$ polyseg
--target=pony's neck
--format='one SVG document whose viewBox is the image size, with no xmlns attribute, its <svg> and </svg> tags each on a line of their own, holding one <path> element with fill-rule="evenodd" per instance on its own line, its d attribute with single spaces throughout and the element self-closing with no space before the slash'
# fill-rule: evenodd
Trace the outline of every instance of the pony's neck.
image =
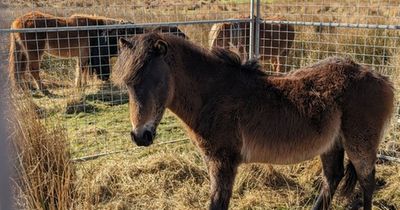
<svg viewBox="0 0 400 210">
<path fill-rule="evenodd" d="M 208 98 L 204 96 L 208 95 L 214 86 L 215 88 L 216 78 L 215 64 L 209 59 L 207 54 L 200 49 L 188 49 L 186 46 L 182 48 L 175 48 L 173 63 L 171 68 L 174 80 L 174 94 L 173 99 L 169 107 L 169 109 L 173 112 L 190 127 L 196 127 L 195 123 L 198 121 L 199 113 L 202 109 Z"/>
</svg>

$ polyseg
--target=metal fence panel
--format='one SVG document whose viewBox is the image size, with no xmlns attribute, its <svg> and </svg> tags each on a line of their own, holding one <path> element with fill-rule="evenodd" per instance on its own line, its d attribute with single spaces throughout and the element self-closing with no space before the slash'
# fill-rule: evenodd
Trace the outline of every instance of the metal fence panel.
<svg viewBox="0 0 400 210">
<path fill-rule="evenodd" d="M 391 77 L 396 87 L 399 87 L 399 18 L 400 10 L 397 1 L 373 1 L 359 0 L 355 2 L 346 0 L 336 1 L 323 1 L 319 0 L 303 1 L 298 0 L 268 1 L 206 0 L 198 2 L 172 1 L 136 1 L 132 0 L 100 1 L 71 0 L 65 1 L 54 0 L 34 1 L 9 1 L 0 2 L 0 12 L 7 18 L 0 24 L 0 63 L 7 63 L 11 54 L 9 50 L 10 41 L 9 36 L 13 33 L 23 34 L 25 38 L 31 36 L 30 59 L 35 65 L 27 79 L 32 90 L 29 92 L 37 105 L 37 109 L 43 120 L 50 126 L 55 121 L 63 121 L 71 142 L 74 157 L 79 158 L 123 151 L 133 147 L 128 135 L 130 124 L 128 118 L 127 91 L 101 79 L 107 79 L 108 74 L 105 67 L 111 67 L 116 58 L 102 59 L 118 55 L 111 49 L 117 49 L 117 38 L 149 31 L 157 28 L 165 33 L 184 34 L 192 41 L 205 47 L 222 46 L 239 52 L 243 59 L 258 57 L 264 68 L 272 74 L 284 74 L 332 55 L 351 56 L 358 62 L 371 66 L 375 70 Z M 9 29 L 13 20 L 32 11 L 39 11 L 61 17 L 93 15 L 100 21 L 90 22 L 88 17 L 83 24 L 74 24 L 67 26 L 50 24 L 56 18 L 51 18 L 41 26 Z M 399 141 L 400 125 L 398 107 L 381 150 L 382 153 L 400 157 L 400 146 Z M 165 131 L 158 139 L 162 142 L 174 142 L 184 134 L 181 128 L 174 120 L 172 113 L 167 113 L 160 126 Z M 96 68 L 81 77 L 88 76 L 85 88 L 79 89 L 75 87 L 76 74 L 82 74 L 80 69 L 88 67 L 88 62 Z M 51 95 L 46 95 L 35 89 L 34 77 L 39 75 Z M 41 54 L 51 41 L 53 46 L 52 55 Z M 20 57 L 19 65 L 27 64 L 26 59 Z M 106 17 L 110 19 L 108 25 L 101 22 Z M 103 49 L 108 49 L 106 56 L 101 53 Z M 400 96 L 397 91 L 397 105 Z M 105 36 L 109 42 L 103 43 Z M 81 58 L 78 63 L 76 56 Z"/>
</svg>

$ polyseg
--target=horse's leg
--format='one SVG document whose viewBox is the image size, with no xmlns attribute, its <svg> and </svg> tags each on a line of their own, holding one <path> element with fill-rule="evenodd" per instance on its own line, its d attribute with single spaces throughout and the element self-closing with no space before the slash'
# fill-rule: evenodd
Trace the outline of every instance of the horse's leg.
<svg viewBox="0 0 400 210">
<path fill-rule="evenodd" d="M 363 194 L 363 202 L 364 210 L 372 210 L 372 201 L 373 193 L 375 189 L 375 169 L 376 155 L 376 151 L 371 151 L 370 155 L 366 156 L 360 155 L 358 149 L 356 150 L 352 150 L 347 153 L 351 162 L 354 166 L 356 172 L 357 178 L 361 187 Z M 347 148 L 346 151 L 350 151 Z"/>
<path fill-rule="evenodd" d="M 370 123 L 359 120 L 356 125 L 355 123 L 350 126 L 345 125 L 346 129 L 343 131 L 345 139 L 344 143 L 344 147 L 351 163 L 354 167 L 356 175 L 360 185 L 363 192 L 363 202 L 364 210 L 371 210 L 372 206 L 372 199 L 373 193 L 375 189 L 375 167 L 377 148 L 379 143 L 379 139 L 381 135 L 379 120 L 375 120 L 377 121 Z M 378 123 L 374 125 L 375 122 L 379 122 Z"/>
<path fill-rule="evenodd" d="M 86 86 L 88 81 L 88 78 L 90 74 L 89 63 L 90 55 L 85 55 L 81 60 L 81 67 L 83 78 L 83 86 Z"/>
<path fill-rule="evenodd" d="M 82 48 L 80 51 L 80 58 L 77 59 L 76 72 L 76 76 L 75 85 L 77 88 L 81 88 L 86 86 L 89 72 L 89 62 L 90 56 L 88 52 L 88 50 L 84 50 L 87 48 L 82 47 Z"/>
<path fill-rule="evenodd" d="M 81 67 L 82 75 L 82 86 L 84 87 L 88 86 L 87 85 L 89 74 L 89 68 L 87 66 L 83 66 Z"/>
<path fill-rule="evenodd" d="M 279 63 L 279 70 L 278 68 L 277 72 L 286 73 L 289 69 L 287 65 L 288 57 L 287 58 L 288 52 L 288 50 L 287 49 L 283 49 L 281 53 L 278 57 Z"/>
<path fill-rule="evenodd" d="M 82 72 L 80 64 L 80 59 L 77 59 L 76 61 L 75 76 L 75 86 L 78 88 L 82 87 L 81 86 L 81 82 Z"/>
<path fill-rule="evenodd" d="M 281 72 L 281 59 L 282 59 L 280 55 L 278 55 L 276 59 L 275 70 L 275 72 L 279 72 L 277 73 Z"/>
<path fill-rule="evenodd" d="M 316 202 L 314 205 L 313 209 L 316 210 L 329 209 L 330 204 L 338 185 L 343 177 L 344 175 L 344 168 L 343 164 L 344 156 L 344 150 L 340 142 L 337 142 L 329 151 L 325 153 L 320 156 L 322 162 L 323 172 L 323 177 L 324 179 L 323 186 Z"/>
<path fill-rule="evenodd" d="M 83 69 L 81 65 L 81 59 L 78 58 L 76 61 L 76 65 L 75 84 L 76 88 L 79 88 L 79 90 L 82 86 L 82 79 Z"/>
<path fill-rule="evenodd" d="M 36 88 L 46 95 L 49 94 L 49 93 L 46 87 L 42 82 L 40 75 L 40 64 L 41 56 L 39 57 L 33 56 L 29 58 L 31 59 L 29 63 L 30 71 L 31 74 L 34 79 Z"/>
<path fill-rule="evenodd" d="M 359 182 L 363 191 L 363 202 L 364 210 L 371 210 L 372 208 L 372 201 L 373 193 L 375 189 L 375 163 L 376 159 L 374 159 L 367 169 L 363 169 L 360 167 L 363 167 L 361 163 L 361 165 L 357 165 L 356 169 L 356 171 L 358 167 L 358 170 L 357 174 Z"/>
<path fill-rule="evenodd" d="M 274 73 L 275 72 L 280 72 L 280 60 L 279 55 L 275 55 L 277 56 L 271 56 L 270 61 L 272 65 Z"/>
<path fill-rule="evenodd" d="M 208 172 L 210 176 L 211 188 L 211 202 L 209 208 L 211 210 L 228 210 L 229 203 L 232 193 L 233 185 L 237 170 L 238 164 L 238 158 L 234 155 L 224 155 L 224 157 L 212 158 L 207 158 Z"/>
<path fill-rule="evenodd" d="M 29 57 L 29 69 L 32 76 L 34 80 L 36 86 L 38 90 L 45 94 L 48 94 L 48 92 L 40 77 L 40 62 L 41 62 L 45 47 L 46 41 L 45 43 L 45 38 L 46 38 L 44 34 L 39 33 L 34 35 L 35 39 L 30 39 L 27 43 L 27 49 L 32 49 L 29 53 L 28 51 Z"/>
</svg>

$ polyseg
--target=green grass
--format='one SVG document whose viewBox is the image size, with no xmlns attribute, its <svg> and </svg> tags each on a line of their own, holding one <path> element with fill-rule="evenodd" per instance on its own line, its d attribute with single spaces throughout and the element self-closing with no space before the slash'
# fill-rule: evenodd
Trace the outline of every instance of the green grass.
<svg viewBox="0 0 400 210">
<path fill-rule="evenodd" d="M 83 101 L 80 94 L 76 100 L 74 88 L 50 89 L 51 92 L 58 96 L 52 97 L 45 97 L 38 94 L 34 100 L 37 105 L 44 110 L 44 120 L 47 125 L 51 126 L 52 122 L 61 122 L 67 131 L 68 139 L 70 139 L 72 154 L 74 158 L 121 150 L 128 150 L 135 147 L 134 143 L 131 141 L 130 136 L 131 125 L 129 119 L 129 113 L 126 93 L 118 89 L 99 88 L 94 87 L 86 89 Z M 187 138 L 177 119 L 171 112 L 167 110 L 157 130 L 157 135 L 155 142 L 162 142 L 179 139 Z M 75 109 L 80 111 L 70 113 L 66 113 L 68 103 L 73 107 L 82 107 Z M 108 84 L 103 86 L 111 87 Z"/>
</svg>

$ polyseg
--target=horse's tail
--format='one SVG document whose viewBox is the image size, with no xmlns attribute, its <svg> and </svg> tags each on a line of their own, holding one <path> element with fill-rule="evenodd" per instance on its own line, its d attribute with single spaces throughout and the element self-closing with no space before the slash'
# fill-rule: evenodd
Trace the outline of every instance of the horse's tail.
<svg viewBox="0 0 400 210">
<path fill-rule="evenodd" d="M 21 86 L 22 84 L 21 78 L 24 73 L 26 69 L 27 61 L 28 63 L 27 55 L 24 49 L 24 47 L 21 40 L 19 39 L 17 34 L 11 32 L 10 36 L 9 67 L 9 78 L 14 89 L 17 85 Z"/>
<path fill-rule="evenodd" d="M 353 191 L 357 182 L 357 176 L 355 168 L 351 161 L 349 161 L 346 167 L 346 169 L 344 177 L 344 183 L 341 190 L 343 195 L 350 195 Z"/>
</svg>

